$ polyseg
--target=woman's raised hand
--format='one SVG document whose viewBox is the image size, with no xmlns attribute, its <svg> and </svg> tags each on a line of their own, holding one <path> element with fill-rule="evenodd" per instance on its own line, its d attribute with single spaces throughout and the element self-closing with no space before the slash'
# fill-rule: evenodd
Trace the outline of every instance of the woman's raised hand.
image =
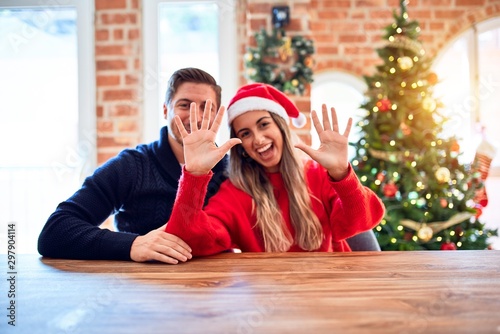
<svg viewBox="0 0 500 334">
<path fill-rule="evenodd" d="M 294 146 L 303 151 L 325 168 L 326 168 L 330 176 L 335 180 L 341 180 L 347 175 L 349 166 L 348 157 L 348 138 L 352 125 L 352 118 L 349 118 L 346 128 L 343 134 L 339 134 L 339 128 L 337 116 L 335 109 L 331 107 L 331 124 L 326 105 L 323 103 L 322 108 L 323 123 L 322 125 L 314 109 L 311 113 L 312 121 L 319 137 L 320 143 L 319 149 L 315 150 L 309 146 L 303 143 L 299 143 Z"/>
<path fill-rule="evenodd" d="M 190 106 L 190 133 L 185 129 L 179 116 L 175 116 L 174 120 L 180 132 L 183 142 L 185 165 L 185 169 L 189 172 L 195 175 L 201 175 L 208 174 L 211 169 L 216 165 L 233 146 L 241 143 L 241 140 L 237 138 L 232 138 L 219 147 L 215 143 L 216 135 L 220 127 L 225 110 L 223 106 L 219 107 L 212 124 L 210 119 L 212 106 L 212 101 L 207 99 L 200 126 L 198 120 L 198 106 L 193 102 Z"/>
</svg>

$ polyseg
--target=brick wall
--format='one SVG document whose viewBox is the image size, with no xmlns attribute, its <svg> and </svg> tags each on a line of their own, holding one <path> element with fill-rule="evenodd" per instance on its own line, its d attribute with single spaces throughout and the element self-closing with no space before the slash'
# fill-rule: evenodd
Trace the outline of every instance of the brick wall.
<svg viewBox="0 0 500 334">
<path fill-rule="evenodd" d="M 142 113 L 141 59 L 142 55 L 141 28 L 141 15 L 140 0 L 95 0 L 96 13 L 95 18 L 95 50 L 97 95 L 96 99 L 97 127 L 97 144 L 98 164 L 102 163 L 126 147 L 133 147 L 141 141 Z"/>
<path fill-rule="evenodd" d="M 291 12 L 291 22 L 287 29 L 287 35 L 300 34 L 313 39 L 316 47 L 316 73 L 327 71 L 343 71 L 359 76 L 372 73 L 379 59 L 374 49 L 382 45 L 383 27 L 392 22 L 392 9 L 399 9 L 399 0 L 290 0 L 286 1 L 262 0 L 238 0 L 237 15 L 238 24 L 237 31 L 240 54 L 240 84 L 244 83 L 242 58 L 247 45 L 254 43 L 252 35 L 262 27 L 271 28 L 271 8 L 275 5 L 289 5 Z M 141 62 L 142 58 L 141 25 L 141 0 L 95 0 L 96 12 L 96 62 L 98 162 L 102 163 L 125 147 L 133 147 L 142 140 L 142 111 Z M 422 31 L 421 38 L 428 53 L 434 56 L 450 41 L 477 22 L 500 15 L 500 0 L 410 0 L 408 7 L 410 19 L 418 19 Z M 308 111 L 310 107 L 309 91 L 302 97 L 293 97 L 302 111 Z M 304 140 L 309 141 L 309 126 L 296 131 Z"/>
</svg>

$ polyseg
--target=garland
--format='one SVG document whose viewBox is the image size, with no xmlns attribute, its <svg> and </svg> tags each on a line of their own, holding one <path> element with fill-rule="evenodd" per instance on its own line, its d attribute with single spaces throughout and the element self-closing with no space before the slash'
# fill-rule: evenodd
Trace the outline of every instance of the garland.
<svg viewBox="0 0 500 334">
<path fill-rule="evenodd" d="M 314 46 L 312 41 L 301 36 L 286 37 L 283 30 L 274 28 L 271 36 L 263 29 L 255 34 L 257 46 L 256 48 L 249 47 L 245 56 L 245 77 L 251 81 L 269 84 L 281 91 L 296 95 L 303 95 L 307 84 L 313 82 L 313 73 L 312 69 L 314 62 L 312 55 L 314 54 Z"/>
</svg>

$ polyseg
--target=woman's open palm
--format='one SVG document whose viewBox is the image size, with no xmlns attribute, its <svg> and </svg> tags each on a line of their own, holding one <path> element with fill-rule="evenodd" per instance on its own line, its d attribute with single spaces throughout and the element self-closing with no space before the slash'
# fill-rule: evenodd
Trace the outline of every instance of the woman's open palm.
<svg viewBox="0 0 500 334">
<path fill-rule="evenodd" d="M 339 133 L 339 128 L 337 116 L 335 108 L 331 107 L 331 115 L 332 121 L 330 122 L 326 105 L 322 104 L 322 116 L 323 120 L 322 125 L 314 109 L 311 113 L 312 121 L 319 137 L 320 147 L 316 150 L 303 143 L 296 144 L 295 147 L 299 148 L 324 167 L 333 179 L 339 180 L 346 176 L 348 171 L 348 138 L 352 125 L 352 118 L 349 118 L 346 128 L 343 134 Z"/>
</svg>

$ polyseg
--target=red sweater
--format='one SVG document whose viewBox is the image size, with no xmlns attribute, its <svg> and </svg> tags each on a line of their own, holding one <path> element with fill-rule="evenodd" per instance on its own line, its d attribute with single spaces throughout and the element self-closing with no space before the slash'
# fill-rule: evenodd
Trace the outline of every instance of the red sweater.
<svg viewBox="0 0 500 334">
<path fill-rule="evenodd" d="M 256 227 L 256 214 L 252 212 L 252 197 L 236 187 L 228 180 L 223 182 L 219 190 L 210 200 L 203 210 L 203 202 L 208 184 L 213 174 L 195 176 L 183 170 L 174 207 L 165 231 L 178 236 L 190 245 L 194 256 L 212 255 L 233 248 L 238 248 L 245 252 L 265 252 L 261 233 Z M 331 181 L 325 169 L 314 161 L 310 160 L 305 167 L 306 181 L 310 190 L 313 209 L 323 228 L 324 240 L 318 251 L 351 251 L 345 239 L 375 227 L 384 216 L 384 206 L 375 193 L 361 184 L 351 167 L 347 176 L 341 181 Z M 274 194 L 290 232 L 295 236 L 290 221 L 288 196 L 280 173 L 269 173 L 268 176 L 274 188 Z M 305 251 L 294 244 L 289 251 Z"/>
</svg>

